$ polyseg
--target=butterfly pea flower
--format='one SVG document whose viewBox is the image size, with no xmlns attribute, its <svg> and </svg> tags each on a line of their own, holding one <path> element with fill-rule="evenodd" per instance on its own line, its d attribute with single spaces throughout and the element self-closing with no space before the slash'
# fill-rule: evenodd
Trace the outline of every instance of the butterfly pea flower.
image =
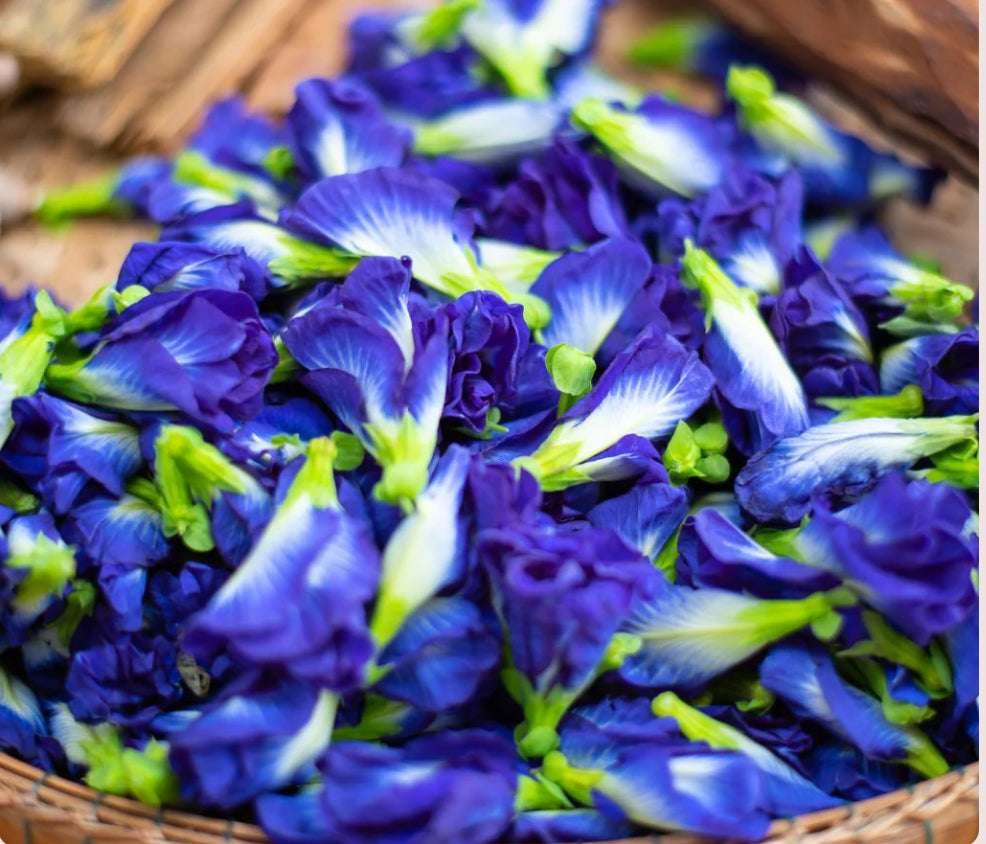
<svg viewBox="0 0 986 844">
<path fill-rule="evenodd" d="M 645 250 L 638 244 L 629 240 L 608 239 L 590 246 L 586 251 L 568 253 L 549 265 L 534 284 L 532 291 L 547 302 L 552 314 L 551 322 L 541 331 L 541 340 L 548 348 L 564 343 L 593 357 L 650 275 L 651 261 Z"/>
<path fill-rule="evenodd" d="M 787 703 L 798 716 L 821 724 L 838 737 L 852 743 L 868 758 L 880 761 L 905 763 L 927 778 L 939 776 L 947 771 L 948 765 L 932 742 L 916 727 L 893 724 L 884 717 L 879 701 L 844 681 L 839 675 L 831 659 L 821 648 L 792 645 L 781 645 L 771 651 L 763 661 L 760 671 L 761 681 Z"/>
<path fill-rule="evenodd" d="M 374 492 L 382 501 L 410 504 L 425 485 L 437 441 L 438 429 L 446 398 L 449 375 L 448 325 L 436 324 L 429 337 L 416 340 L 408 307 L 409 271 L 393 258 L 366 258 L 340 289 L 339 302 L 325 304 L 294 317 L 283 331 L 284 343 L 298 363 L 308 371 L 300 378 L 360 440 L 383 470 L 383 475 Z"/>
<path fill-rule="evenodd" d="M 722 183 L 707 194 L 688 202 L 678 198 L 664 199 L 658 207 L 658 231 L 661 251 L 668 256 L 680 257 L 685 252 L 684 241 L 690 239 L 714 258 L 729 277 L 768 300 L 780 292 L 784 282 L 785 267 L 794 254 L 802 238 L 803 186 L 797 171 L 788 171 L 777 179 L 771 179 L 742 165 L 729 169 Z"/>
<path fill-rule="evenodd" d="M 519 812 L 515 818 L 511 830 L 512 839 L 521 842 L 589 841 L 606 841 L 629 838 L 634 832 L 634 825 L 625 818 L 615 818 L 596 809 L 578 808 L 540 809 Z"/>
<path fill-rule="evenodd" d="M 758 771 L 747 758 L 735 752 L 682 751 L 680 746 L 651 742 L 621 748 L 615 755 L 610 751 L 599 755 L 598 746 L 586 748 L 566 736 L 559 751 L 553 751 L 545 758 L 541 770 L 548 779 L 558 784 L 580 805 L 594 807 L 608 817 L 623 819 L 651 829 L 692 832 L 700 835 L 758 840 L 766 833 L 770 820 L 763 807 L 763 781 Z"/>
<path fill-rule="evenodd" d="M 156 499 L 163 518 L 165 536 L 179 535 L 190 549 L 207 552 L 215 546 L 226 560 L 233 564 L 240 561 L 269 519 L 271 506 L 269 493 L 251 474 L 233 463 L 216 447 L 204 441 L 202 434 L 195 428 L 170 424 L 161 426 L 154 442 L 154 473 L 159 494 Z"/>
<path fill-rule="evenodd" d="M 170 223 L 163 228 L 160 237 L 161 241 L 175 241 L 202 245 L 221 252 L 243 250 L 247 257 L 263 269 L 265 282 L 274 289 L 291 288 L 319 279 L 344 277 L 356 263 L 355 259 L 335 249 L 296 236 L 281 226 L 257 216 L 249 206 L 241 202 L 236 204 L 202 211 Z"/>
<path fill-rule="evenodd" d="M 476 238 L 476 244 L 482 265 L 510 290 L 516 293 L 526 293 L 548 265 L 561 257 L 561 253 L 489 238 Z"/>
<path fill-rule="evenodd" d="M 365 605 L 373 596 L 379 576 L 379 557 L 364 525 L 340 507 L 333 477 L 334 445 L 324 437 L 309 444 L 306 457 L 283 502 L 233 575 L 188 624 L 183 643 L 194 655 L 207 657 L 223 648 L 247 664 L 280 669 L 291 676 L 342 691 L 357 685 L 372 649 L 366 627 Z"/>
<path fill-rule="evenodd" d="M 379 167 L 395 167 L 402 164 L 410 143 L 410 133 L 388 121 L 375 95 L 356 80 L 344 79 L 333 81 L 322 79 L 308 79 L 295 88 L 295 101 L 286 118 L 285 125 L 289 148 L 302 179 L 308 184 L 322 178 L 349 173 L 357 173 Z"/>
<path fill-rule="evenodd" d="M 679 729 L 691 740 L 704 742 L 713 748 L 738 752 L 752 761 L 762 777 L 764 785 L 763 807 L 774 816 L 787 816 L 823 810 L 838 805 L 841 801 L 823 792 L 768 748 L 747 736 L 739 730 L 687 704 L 672 692 L 664 692 L 653 700 L 652 708 L 655 715 L 671 717 L 677 722 Z"/>
<path fill-rule="evenodd" d="M 463 574 L 465 537 L 458 517 L 471 458 L 468 451 L 458 446 L 451 446 L 439 461 L 427 486 L 416 498 L 414 510 L 401 521 L 388 540 L 383 551 L 381 576 L 377 593 L 377 601 L 371 617 L 370 631 L 378 650 L 384 649 L 392 640 L 410 616 L 446 587 L 456 582 Z"/>
<path fill-rule="evenodd" d="M 685 349 L 670 336 L 657 336 L 653 330 L 646 330 L 611 363 L 590 392 L 572 406 L 533 453 L 514 462 L 535 474 L 546 490 L 563 488 L 589 479 L 585 466 L 628 437 L 654 439 L 669 435 L 679 420 L 690 415 L 707 401 L 712 385 L 712 376 L 694 353 Z"/>
<path fill-rule="evenodd" d="M 549 100 L 499 99 L 483 101 L 460 107 L 428 121 L 413 123 L 414 151 L 426 156 L 448 155 L 470 161 L 499 166 L 507 165 L 523 156 L 539 153 L 550 145 L 554 134 L 562 119 L 563 111 L 559 104 Z"/>
<path fill-rule="evenodd" d="M 839 585 L 839 579 L 829 572 L 804 564 L 797 559 L 775 553 L 761 545 L 714 508 L 702 508 L 685 522 L 677 544 L 691 581 L 696 585 L 746 593 L 761 598 L 804 598 L 816 592 L 834 589 Z"/>
<path fill-rule="evenodd" d="M 684 285 L 699 290 L 706 313 L 707 334 L 703 348 L 705 359 L 716 380 L 717 389 L 727 404 L 749 419 L 750 441 L 737 444 L 752 452 L 761 450 L 779 438 L 798 434 L 810 424 L 802 386 L 759 313 L 754 299 L 735 284 L 706 252 L 686 241 L 682 261 Z M 731 427 L 726 415 L 727 428 Z"/>
<path fill-rule="evenodd" d="M 941 418 L 903 419 L 871 418 L 813 426 L 799 435 L 778 440 L 766 449 L 753 456 L 737 476 L 735 490 L 741 505 L 759 521 L 796 522 L 811 511 L 811 494 L 816 491 L 837 494 L 865 488 L 889 472 L 906 467 L 920 459 L 968 442 L 978 443 L 975 417 L 954 416 Z"/>
<path fill-rule="evenodd" d="M 268 390 L 265 396 L 265 405 L 258 414 L 217 445 L 235 463 L 249 466 L 253 473 L 265 476 L 278 472 L 290 461 L 301 454 L 303 444 L 319 436 L 332 436 L 341 449 L 340 439 L 345 433 L 333 431 L 333 425 L 326 411 L 312 399 L 303 396 L 277 395 Z M 348 442 L 362 448 L 352 435 L 348 435 Z M 362 461 L 361 455 L 357 462 L 348 468 L 356 468 Z"/>
<path fill-rule="evenodd" d="M 221 431 L 231 431 L 236 421 L 244 421 L 257 413 L 262 405 L 262 391 L 277 361 L 273 341 L 260 320 L 255 303 L 245 293 L 206 289 L 186 292 L 153 293 L 127 308 L 104 329 L 93 353 L 76 362 L 52 364 L 45 375 L 49 389 L 77 402 L 127 410 L 182 411 L 193 419 Z"/>
<path fill-rule="evenodd" d="M 42 765 L 47 769 L 61 757 L 56 739 L 51 736 L 51 731 L 40 701 L 30 687 L 7 669 L 0 667 L 0 744 L 6 752 L 12 752 L 30 764 Z"/>
<path fill-rule="evenodd" d="M 914 337 L 884 349 L 880 361 L 880 385 L 884 392 L 895 393 L 910 385 L 918 385 L 929 415 L 947 415 L 977 412 L 979 402 L 979 334 L 977 328 L 968 326 L 953 334 L 931 334 Z"/>
<path fill-rule="evenodd" d="M 336 695 L 311 684 L 295 680 L 272 681 L 247 674 L 227 689 L 220 698 L 208 703 L 197 717 L 168 735 L 171 764 L 179 779 L 182 798 L 219 809 L 230 810 L 260 795 L 294 783 L 303 783 L 315 775 L 314 762 L 329 744 L 338 701 Z"/>
<path fill-rule="evenodd" d="M 177 668 L 175 643 L 168 638 L 145 631 L 126 632 L 119 629 L 114 615 L 108 606 L 97 606 L 92 616 L 82 620 L 72 641 L 73 650 L 64 688 L 68 697 L 69 708 L 76 719 L 91 723 L 109 721 L 120 726 L 139 728 L 144 727 L 163 710 L 177 703 L 181 696 L 181 677 Z"/>
<path fill-rule="evenodd" d="M 521 361 L 530 346 L 530 333 L 520 306 L 508 304 L 495 294 L 484 292 L 470 292 L 439 308 L 434 317 L 438 322 L 447 321 L 451 359 L 449 379 L 442 416 L 444 422 L 462 426 L 472 434 L 479 435 L 485 432 L 490 421 L 517 398 L 516 384 Z"/>
<path fill-rule="evenodd" d="M 494 192 L 484 207 L 484 232 L 492 237 L 530 244 L 543 249 L 555 250 L 593 243 L 606 237 L 625 237 L 630 229 L 618 193 L 617 170 L 608 159 L 585 150 L 571 138 L 557 136 L 548 151 L 538 158 L 527 158 L 518 165 L 516 178 L 500 192 Z"/>
<path fill-rule="evenodd" d="M 523 708 L 525 720 L 518 732 L 519 749 L 525 756 L 544 756 L 557 742 L 556 728 L 565 711 L 601 672 L 620 662 L 622 641 L 616 631 L 636 598 L 647 595 L 657 574 L 647 560 L 607 528 L 567 529 L 563 526 L 518 524 L 484 532 L 480 537 L 480 554 L 492 591 L 492 600 L 509 644 L 510 663 L 505 676 L 509 693 Z"/>
<path fill-rule="evenodd" d="M 547 76 L 549 70 L 569 57 L 576 57 L 588 50 L 594 33 L 598 16 L 604 4 L 598 0 L 578 0 L 566 3 L 555 0 L 539 0 L 533 3 L 520 3 L 515 0 L 487 0 L 466 16 L 462 24 L 462 36 L 502 77 L 511 94 L 516 97 L 542 99 L 549 95 L 550 88 Z"/>
<path fill-rule="evenodd" d="M 970 287 L 953 282 L 938 273 L 921 267 L 896 252 L 886 237 L 875 226 L 848 232 L 836 241 L 826 262 L 827 269 L 837 281 L 845 286 L 851 297 L 864 307 L 879 307 L 927 322 L 951 322 L 961 315 L 968 302 L 972 300 L 974 292 Z"/>
<path fill-rule="evenodd" d="M 910 384 L 901 388 L 899 393 L 892 395 L 831 396 L 817 397 L 814 403 L 836 413 L 826 421 L 831 423 L 876 417 L 899 418 L 915 418 L 924 415 L 924 401 L 919 387 L 915 384 Z"/>
<path fill-rule="evenodd" d="M 805 392 L 809 397 L 871 394 L 876 392 L 878 384 L 877 374 L 873 364 L 874 354 L 866 319 L 841 286 L 836 283 L 807 250 L 801 247 L 788 265 L 785 277 L 788 286 L 778 298 L 771 313 L 769 324 L 791 366 L 803 381 Z"/>
<path fill-rule="evenodd" d="M 418 737 L 398 748 L 348 740 L 334 744 L 318 761 L 324 784 L 294 796 L 265 795 L 256 802 L 260 823 L 273 840 L 289 842 L 344 841 L 360 844 L 399 839 L 417 844 L 434 841 L 476 844 L 497 839 L 510 823 L 517 784 L 512 745 L 493 731 L 471 729 Z"/>
<path fill-rule="evenodd" d="M 837 608 L 853 603 L 852 596 L 840 589 L 812 594 L 804 598 L 767 600 L 721 589 L 707 588 L 698 589 L 669 583 L 661 579 L 653 596 L 636 604 L 621 625 L 621 630 L 635 646 L 618 669 L 622 679 L 635 687 L 653 689 L 696 689 L 757 653 L 769 644 L 807 627 L 826 637 L 838 631 L 841 623 Z"/>
<path fill-rule="evenodd" d="M 373 686 L 375 693 L 411 704 L 421 710 L 440 713 L 448 709 L 468 703 L 500 662 L 500 643 L 485 622 L 477 606 L 462 598 L 434 598 L 420 608 L 406 620 L 397 634 L 378 657 L 381 677 Z"/>
<path fill-rule="evenodd" d="M 868 603 L 921 645 L 958 624 L 978 602 L 972 575 L 978 564 L 978 538 L 966 531 L 973 514 L 962 493 L 946 484 L 934 484 L 922 479 L 909 481 L 898 471 L 882 478 L 873 489 L 849 507 L 837 511 L 819 497 L 811 520 L 795 539 L 795 548 L 803 548 L 806 561 L 835 573 Z"/>
<path fill-rule="evenodd" d="M 660 196 L 669 192 L 687 197 L 709 192 L 722 182 L 728 167 L 728 141 L 724 127 L 711 118 L 692 110 L 652 96 L 645 99 L 635 110 L 631 111 L 590 98 L 576 104 L 569 115 L 573 126 L 590 134 L 602 145 L 633 185 L 648 195 Z"/>
</svg>

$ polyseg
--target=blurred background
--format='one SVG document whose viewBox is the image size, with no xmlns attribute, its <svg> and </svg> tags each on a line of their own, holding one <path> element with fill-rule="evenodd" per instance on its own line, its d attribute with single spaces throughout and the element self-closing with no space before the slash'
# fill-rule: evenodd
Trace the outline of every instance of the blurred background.
<svg viewBox="0 0 986 844">
<path fill-rule="evenodd" d="M 346 64 L 345 23 L 360 10 L 429 5 L 407 0 L 0 0 L 0 285 L 11 291 L 32 284 L 54 286 L 68 304 L 80 302 L 95 288 L 110 281 L 132 242 L 154 235 L 151 226 L 127 221 L 85 220 L 55 234 L 24 218 L 45 187 L 77 181 L 108 171 L 130 154 L 174 151 L 195 127 L 210 101 L 236 93 L 252 107 L 277 115 L 290 107 L 294 83 L 309 76 L 337 74 Z M 886 209 L 888 226 L 915 251 L 935 255 L 952 278 L 976 285 L 978 274 L 978 3 L 973 0 L 621 0 L 605 15 L 600 47 L 602 68 L 626 79 L 677 93 L 696 107 L 715 107 L 718 93 L 694 79 L 664 71 L 641 71 L 626 59 L 627 47 L 652 26 L 682 11 L 717 14 L 820 80 L 808 97 L 841 125 L 883 148 L 947 167 L 952 174 L 930 209 L 919 211 L 899 201 Z"/>
</svg>

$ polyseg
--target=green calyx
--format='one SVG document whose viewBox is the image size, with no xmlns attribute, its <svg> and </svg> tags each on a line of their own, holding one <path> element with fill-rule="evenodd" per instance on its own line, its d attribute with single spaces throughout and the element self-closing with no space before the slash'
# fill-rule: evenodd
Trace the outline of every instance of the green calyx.
<svg viewBox="0 0 986 844">
<path fill-rule="evenodd" d="M 290 287 L 318 279 L 346 277 L 359 261 L 358 257 L 349 255 L 335 248 L 321 245 L 295 237 L 282 230 L 278 230 L 276 237 L 283 251 L 281 255 L 268 263 L 268 269 Z"/>
<path fill-rule="evenodd" d="M 249 198 L 262 207 L 278 208 L 281 202 L 278 192 L 266 181 L 244 173 L 215 164 L 204 155 L 194 150 L 185 150 L 174 161 L 173 178 L 178 182 L 202 187 L 215 191 L 232 199 Z"/>
<path fill-rule="evenodd" d="M 405 412 L 397 424 L 365 424 L 364 429 L 369 441 L 366 446 L 383 470 L 382 479 L 374 486 L 373 494 L 380 501 L 400 506 L 407 512 L 411 512 L 414 501 L 427 484 L 429 467 L 434 450 L 437 432 L 425 432 L 409 412 Z"/>
<path fill-rule="evenodd" d="M 4 507 L 22 515 L 36 512 L 40 507 L 40 500 L 30 492 L 22 489 L 6 478 L 0 478 L 0 507 Z"/>
<path fill-rule="evenodd" d="M 329 437 L 319 437 L 310 441 L 306 449 L 305 461 L 288 490 L 285 500 L 285 506 L 303 496 L 310 499 L 314 507 L 321 509 L 338 509 L 339 504 L 333 471 L 338 452 L 335 442 Z"/>
<path fill-rule="evenodd" d="M 934 324 L 950 323 L 960 316 L 968 302 L 972 300 L 975 294 L 973 289 L 965 285 L 953 282 L 936 272 L 915 269 L 913 273 L 908 272 L 906 277 L 889 288 L 889 294 L 905 305 L 905 317 L 920 320 Z"/>
<path fill-rule="evenodd" d="M 285 180 L 294 175 L 297 165 L 291 149 L 287 146 L 275 146 L 268 151 L 260 165 L 276 180 Z"/>
<path fill-rule="evenodd" d="M 977 428 L 978 414 L 964 416 L 955 416 L 932 418 L 908 419 L 899 423 L 901 431 L 915 436 L 915 441 L 911 448 L 911 452 L 914 457 L 931 457 L 949 449 L 963 447 L 968 450 L 975 446 L 978 450 L 978 432 Z"/>
<path fill-rule="evenodd" d="M 932 468 L 913 473 L 933 482 L 945 482 L 961 488 L 970 489 L 979 489 L 979 446 L 977 441 L 966 441 L 941 451 L 931 456 Z"/>
<path fill-rule="evenodd" d="M 518 779 L 517 791 L 514 806 L 515 812 L 562 810 L 573 808 L 573 804 L 558 784 L 550 780 L 539 770 L 530 775 L 521 775 Z"/>
<path fill-rule="evenodd" d="M 793 528 L 773 528 L 757 527 L 752 533 L 752 537 L 759 545 L 777 556 L 790 558 L 800 562 L 804 562 L 803 558 L 796 541 L 798 536 L 808 523 L 809 519 L 806 515 L 799 525 Z"/>
<path fill-rule="evenodd" d="M 653 699 L 651 709 L 655 716 L 674 718 L 683 734 L 691 740 L 704 742 L 715 749 L 739 750 L 743 744 L 742 735 L 736 730 L 687 704 L 673 692 L 664 692 Z"/>
<path fill-rule="evenodd" d="M 561 787 L 567 795 L 580 804 L 586 806 L 593 806 L 592 793 L 603 779 L 605 775 L 605 771 L 592 769 L 583 769 L 572 767 L 564 755 L 557 751 L 552 751 L 543 759 L 540 772 L 545 778 Z"/>
<path fill-rule="evenodd" d="M 148 805 L 157 806 L 176 802 L 179 794 L 178 781 L 168 761 L 168 744 L 152 740 L 141 750 L 125 747 L 118 732 L 104 724 L 104 728 L 91 731 L 91 738 L 81 743 L 89 769 L 84 781 L 91 787 L 101 792 L 125 796 L 132 796 Z"/>
<path fill-rule="evenodd" d="M 435 8 L 411 18 L 401 29 L 406 39 L 420 54 L 437 49 L 444 49 L 454 45 L 458 38 L 465 16 L 483 6 L 482 0 L 447 0 Z"/>
<path fill-rule="evenodd" d="M 94 609 L 96 600 L 96 590 L 94 585 L 88 581 L 80 578 L 72 581 L 71 588 L 65 598 L 65 607 L 62 613 L 50 626 L 60 644 L 67 649 L 70 641 L 82 619 L 91 615 Z"/>
<path fill-rule="evenodd" d="M 684 241 L 684 254 L 681 261 L 683 271 L 682 282 L 685 286 L 699 291 L 707 317 L 707 327 L 712 318 L 713 309 L 716 304 L 722 304 L 754 315 L 758 318 L 756 293 L 748 288 L 741 288 L 727 275 L 709 253 L 696 247 L 690 239 Z"/>
<path fill-rule="evenodd" d="M 710 483 L 721 483 L 729 477 L 730 465 L 723 453 L 728 446 L 728 435 L 720 422 L 707 422 L 693 431 L 683 419 L 677 425 L 665 449 L 662 460 L 672 482 L 676 484 L 682 484 L 695 477 Z"/>
<path fill-rule="evenodd" d="M 816 403 L 822 406 L 840 412 L 829 422 L 840 422 L 873 417 L 898 418 L 919 418 L 924 412 L 923 396 L 919 387 L 914 384 L 906 385 L 898 394 L 888 396 L 826 397 L 816 399 Z"/>
<path fill-rule="evenodd" d="M 567 344 L 558 344 L 547 351 L 545 359 L 547 369 L 556 387 L 562 395 L 559 401 L 558 415 L 562 416 L 576 401 L 589 392 L 592 386 L 592 380 L 596 370 L 596 363 L 593 356 Z"/>
<path fill-rule="evenodd" d="M 633 63 L 642 66 L 686 70 L 693 70 L 695 55 L 701 41 L 707 37 L 716 25 L 707 18 L 689 15 L 670 19 L 648 32 L 633 44 L 628 51 L 627 56 Z"/>
<path fill-rule="evenodd" d="M 56 189 L 46 192 L 34 210 L 34 216 L 42 224 L 51 228 L 59 228 L 80 217 L 93 216 L 107 216 L 123 218 L 131 216 L 133 210 L 127 203 L 114 196 L 120 176 L 115 172 L 95 179 Z"/>
<path fill-rule="evenodd" d="M 26 576 L 18 585 L 11 605 L 16 609 L 31 612 L 44 605 L 48 600 L 60 598 L 76 573 L 76 564 L 74 549 L 58 540 L 53 540 L 43 534 L 38 534 L 31 549 L 17 549 L 2 563 L 9 568 L 27 570 Z"/>
<path fill-rule="evenodd" d="M 878 657 L 904 667 L 911 671 L 924 690 L 934 698 L 946 698 L 953 690 L 951 671 L 948 661 L 942 653 L 933 649 L 925 650 L 890 626 L 879 613 L 865 609 L 861 616 L 869 637 L 838 654 L 843 658 L 864 657 Z"/>
<path fill-rule="evenodd" d="M 586 98 L 575 105 L 571 111 L 570 120 L 573 126 L 592 135 L 603 145 L 617 154 L 629 154 L 633 152 L 634 145 L 630 139 L 629 130 L 630 125 L 641 118 L 631 113 L 619 110 L 596 98 Z"/>
</svg>

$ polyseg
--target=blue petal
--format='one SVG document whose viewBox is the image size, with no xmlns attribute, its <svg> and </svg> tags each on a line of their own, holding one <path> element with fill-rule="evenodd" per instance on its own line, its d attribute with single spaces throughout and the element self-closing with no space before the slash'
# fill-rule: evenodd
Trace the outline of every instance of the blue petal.
<svg viewBox="0 0 986 844">
<path fill-rule="evenodd" d="M 460 242 L 456 228 L 454 212 L 458 194 L 443 182 L 405 170 L 382 168 L 360 174 L 336 176 L 320 181 L 304 192 L 286 219 L 286 225 L 293 230 L 323 242 L 334 243 L 350 254 L 364 256 L 411 257 L 413 275 L 423 282 L 440 290 L 448 287 L 448 277 L 467 279 L 474 277 L 474 269 L 466 255 L 467 244 Z"/>
<path fill-rule="evenodd" d="M 259 824 L 270 838 L 280 844 L 319 844 L 331 840 L 336 832 L 321 809 L 320 798 L 320 790 L 305 790 L 290 796 L 275 793 L 263 794 L 256 800 L 255 805 Z"/>
<path fill-rule="evenodd" d="M 366 630 L 364 605 L 372 597 L 378 579 L 378 554 L 363 525 L 341 511 L 315 507 L 308 496 L 300 496 L 282 506 L 240 567 L 189 625 L 185 646 L 204 654 L 221 645 L 251 664 L 278 666 L 295 676 L 316 680 L 326 687 L 343 689 L 358 682 L 371 649 Z"/>
<path fill-rule="evenodd" d="M 387 668 L 387 672 L 375 687 L 375 691 L 394 699 L 405 701 L 425 711 L 439 712 L 468 703 L 499 662 L 500 644 L 487 628 L 477 607 L 463 598 L 439 598 L 431 600 L 409 617 L 398 634 L 380 655 L 378 662 Z"/>
<path fill-rule="evenodd" d="M 633 834 L 634 826 L 626 820 L 611 818 L 594 809 L 565 809 L 563 810 L 540 810 L 519 812 L 514 820 L 512 835 L 515 840 L 522 842 L 592 841 L 607 841 L 627 838 Z"/>
<path fill-rule="evenodd" d="M 389 123 L 373 94 L 354 80 L 308 79 L 295 88 L 296 100 L 287 116 L 285 124 L 290 146 L 301 173 L 307 181 L 349 173 L 357 173 L 376 168 L 400 166 L 410 143 L 409 133 Z"/>
<path fill-rule="evenodd" d="M 550 347 L 563 343 L 594 356 L 650 274 L 651 262 L 645 250 L 637 243 L 627 240 L 606 240 L 592 246 L 584 252 L 572 252 L 552 263 L 542 274 L 531 291 L 545 300 L 551 308 L 551 321 L 542 333 L 544 345 Z"/>
<path fill-rule="evenodd" d="M 28 686 L 4 669 L 0 667 L 0 746 L 6 751 L 12 751 L 31 760 L 35 757 L 37 738 L 48 733 L 48 727 L 38 699 Z"/>
<path fill-rule="evenodd" d="M 588 520 L 597 527 L 610 527 L 625 541 L 652 560 L 682 523 L 688 511 L 688 499 L 684 489 L 665 483 L 637 484 L 628 492 L 597 505 L 587 514 Z"/>
<path fill-rule="evenodd" d="M 414 339 L 411 319 L 408 309 L 408 296 L 411 274 L 407 267 L 397 259 L 382 257 L 367 257 L 361 261 L 339 289 L 339 300 L 342 305 L 366 317 L 386 330 L 400 349 L 405 362 L 405 370 L 410 368 L 414 355 Z"/>
</svg>

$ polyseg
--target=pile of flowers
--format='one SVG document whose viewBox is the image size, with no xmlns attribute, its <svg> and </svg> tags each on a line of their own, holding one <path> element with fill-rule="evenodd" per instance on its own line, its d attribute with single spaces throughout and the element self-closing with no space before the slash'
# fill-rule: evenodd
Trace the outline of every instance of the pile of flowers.
<svg viewBox="0 0 986 844">
<path fill-rule="evenodd" d="M 340 80 L 305 80 L 283 124 L 246 113 L 238 99 L 218 104 L 176 160 L 138 159 L 111 178 L 48 196 L 36 213 L 50 223 L 93 212 L 141 214 L 161 224 L 159 241 L 135 244 L 114 282 L 72 311 L 39 290 L 0 307 L 0 748 L 38 766 L 144 802 L 258 821 L 275 842 L 450 842 L 604 840 L 654 828 L 757 840 L 773 820 L 878 795 L 977 757 L 978 330 L 967 322 L 972 291 L 946 279 L 931 259 L 898 252 L 873 221 L 882 201 L 899 195 L 926 202 L 941 174 L 907 165 L 837 131 L 795 95 L 805 82 L 714 25 L 678 21 L 641 41 L 633 57 L 709 74 L 724 95 L 715 117 L 606 77 L 590 60 L 601 0 L 453 0 L 429 12 L 362 16 L 351 26 L 352 62 Z"/>
</svg>

